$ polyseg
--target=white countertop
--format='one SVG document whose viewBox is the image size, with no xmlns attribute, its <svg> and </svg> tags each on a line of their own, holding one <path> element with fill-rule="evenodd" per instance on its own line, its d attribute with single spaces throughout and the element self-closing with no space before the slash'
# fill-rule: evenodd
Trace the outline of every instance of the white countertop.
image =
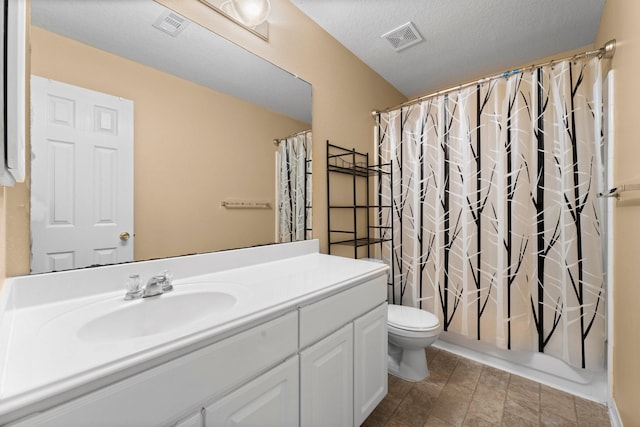
<svg viewBox="0 0 640 427">
<path fill-rule="evenodd" d="M 64 401 L 212 343 L 287 312 L 386 273 L 387 267 L 383 264 L 319 254 L 316 241 L 230 251 L 59 273 L 31 276 L 6 280 L 0 304 L 0 423 Z M 71 325 L 85 315 L 91 316 L 92 308 L 101 304 L 122 305 L 144 303 L 143 300 L 123 301 L 124 291 L 121 278 L 138 271 L 155 271 L 159 266 L 175 273 L 175 294 L 184 290 L 192 284 L 206 282 L 206 286 L 220 287 L 236 295 L 239 302 L 231 310 L 166 332 L 136 338 L 113 341 L 96 341 L 81 339 L 73 331 L 78 325 Z M 77 286 L 77 276 L 95 283 L 96 293 L 84 289 L 80 293 L 68 287 Z M 56 300 L 56 285 L 64 298 Z M 207 263 L 213 272 L 205 273 Z M 188 275 L 188 270 L 201 274 Z"/>
</svg>

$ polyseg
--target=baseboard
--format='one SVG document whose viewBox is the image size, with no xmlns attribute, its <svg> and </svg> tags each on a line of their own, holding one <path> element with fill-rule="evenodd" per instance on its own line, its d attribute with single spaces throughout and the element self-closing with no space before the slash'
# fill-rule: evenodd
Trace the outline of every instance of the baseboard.
<svg viewBox="0 0 640 427">
<path fill-rule="evenodd" d="M 609 414 L 610 422 L 612 427 L 623 427 L 623 426 L 615 401 L 612 397 L 608 403 Z"/>
</svg>

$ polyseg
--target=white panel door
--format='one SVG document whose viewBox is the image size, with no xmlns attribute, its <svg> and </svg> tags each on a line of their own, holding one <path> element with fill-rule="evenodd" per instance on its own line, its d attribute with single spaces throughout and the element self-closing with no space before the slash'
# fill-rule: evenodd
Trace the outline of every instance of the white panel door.
<svg viewBox="0 0 640 427">
<path fill-rule="evenodd" d="M 353 426 L 353 327 L 351 323 L 300 353 L 301 377 L 300 397 L 301 405 L 301 426 L 333 427 Z"/>
<path fill-rule="evenodd" d="M 298 425 L 299 418 L 298 381 L 299 370 L 298 363 L 298 355 L 292 358 L 206 408 L 206 427 L 251 427 L 255 426 L 268 427 L 294 427 Z"/>
<path fill-rule="evenodd" d="M 132 261 L 134 236 L 133 221 L 133 101 L 54 81 L 32 75 L 31 82 L 32 116 L 31 139 L 31 198 L 32 272 L 43 272 Z"/>
<path fill-rule="evenodd" d="M 354 321 L 354 426 L 360 426 L 367 417 L 387 394 L 388 387 L 387 364 L 387 348 L 388 344 L 387 325 L 387 304 L 385 303 Z"/>
</svg>

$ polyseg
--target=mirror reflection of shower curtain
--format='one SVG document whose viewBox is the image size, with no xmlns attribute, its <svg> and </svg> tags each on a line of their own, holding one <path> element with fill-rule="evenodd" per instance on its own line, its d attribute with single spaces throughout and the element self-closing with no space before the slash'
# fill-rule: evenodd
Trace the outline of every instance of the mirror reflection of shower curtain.
<svg viewBox="0 0 640 427">
<path fill-rule="evenodd" d="M 605 289 L 601 251 L 602 219 L 597 193 L 603 190 L 603 118 L 601 60 L 597 59 L 566 61 L 482 83 L 379 115 L 378 147 L 383 162 L 393 160 L 393 200 L 382 204 L 393 204 L 394 245 L 383 246 L 383 258 L 392 266 L 394 286 L 390 301 L 424 308 L 440 317 L 445 331 L 512 350 L 541 352 L 561 358 L 573 366 L 595 370 L 603 369 L 606 333 L 605 320 Z"/>
<path fill-rule="evenodd" d="M 310 239 L 312 235 L 312 211 L 311 207 L 312 193 L 312 131 L 304 131 L 278 141 L 277 170 L 278 213 L 277 218 L 278 242 L 289 242 Z"/>
</svg>

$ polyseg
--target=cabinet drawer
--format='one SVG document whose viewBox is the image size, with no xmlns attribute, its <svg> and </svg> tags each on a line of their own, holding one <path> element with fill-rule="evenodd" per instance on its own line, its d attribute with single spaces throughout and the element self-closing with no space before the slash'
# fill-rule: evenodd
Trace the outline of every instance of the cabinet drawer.
<svg viewBox="0 0 640 427">
<path fill-rule="evenodd" d="M 27 419 L 18 421 L 17 426 L 96 426 L 152 426 L 165 425 L 174 420 L 177 414 L 198 409 L 193 405 L 218 396 L 297 352 L 297 312 L 293 312 L 164 364 L 148 370 Z"/>
<path fill-rule="evenodd" d="M 300 347 L 303 348 L 315 342 L 385 301 L 387 297 L 387 287 L 386 276 L 381 276 L 313 304 L 300 308 Z"/>
<path fill-rule="evenodd" d="M 203 423 L 203 418 L 201 412 L 195 412 L 197 413 L 193 414 L 187 418 L 182 420 L 174 425 L 173 427 L 202 427 Z"/>
</svg>

